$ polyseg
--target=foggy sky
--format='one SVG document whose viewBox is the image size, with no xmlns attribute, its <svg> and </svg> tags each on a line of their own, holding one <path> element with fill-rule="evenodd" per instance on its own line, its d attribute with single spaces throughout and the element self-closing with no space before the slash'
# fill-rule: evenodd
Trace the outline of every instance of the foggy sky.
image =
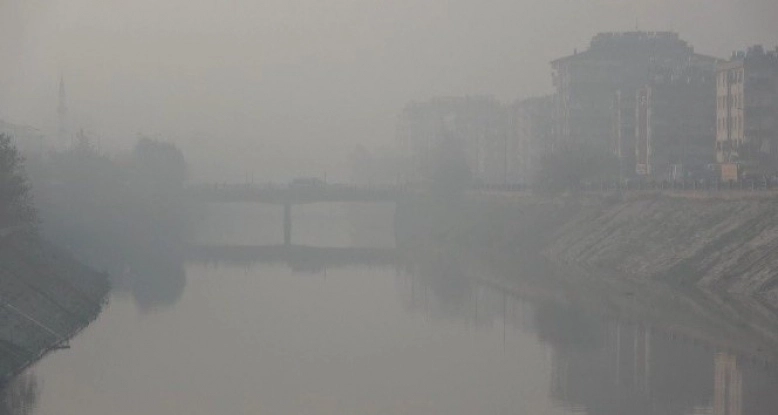
<svg viewBox="0 0 778 415">
<path fill-rule="evenodd" d="M 67 83 L 71 123 L 99 137 L 105 149 L 129 147 L 138 133 L 169 139 L 182 146 L 199 178 L 208 175 L 219 180 L 242 180 L 249 171 L 259 180 L 298 175 L 343 176 L 342 160 L 358 142 L 371 146 L 392 144 L 396 114 L 406 102 L 438 95 L 492 94 L 505 101 L 551 92 L 549 60 L 584 49 L 593 35 L 602 31 L 645 30 L 676 30 L 701 53 L 727 58 L 732 51 L 758 42 L 771 49 L 778 45 L 778 1 L 764 0 L 209 0 L 0 0 L 0 119 L 36 126 L 52 135 L 55 130 L 57 82 L 61 72 Z"/>
</svg>

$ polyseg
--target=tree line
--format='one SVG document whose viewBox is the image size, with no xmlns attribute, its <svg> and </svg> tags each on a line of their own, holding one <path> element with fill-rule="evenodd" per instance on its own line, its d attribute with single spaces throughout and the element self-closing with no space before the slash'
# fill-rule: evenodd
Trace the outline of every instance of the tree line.
<svg viewBox="0 0 778 415">
<path fill-rule="evenodd" d="M 130 258 L 163 251 L 171 252 L 179 246 L 188 232 L 189 217 L 183 190 L 188 176 L 188 167 L 183 153 L 172 143 L 141 137 L 130 151 L 115 155 L 104 155 L 83 133 L 74 145 L 67 149 L 29 157 L 26 161 L 16 147 L 11 136 L 0 133 L 0 229 L 26 228 L 68 249 L 78 257 L 94 266 L 108 270 L 123 269 Z"/>
</svg>

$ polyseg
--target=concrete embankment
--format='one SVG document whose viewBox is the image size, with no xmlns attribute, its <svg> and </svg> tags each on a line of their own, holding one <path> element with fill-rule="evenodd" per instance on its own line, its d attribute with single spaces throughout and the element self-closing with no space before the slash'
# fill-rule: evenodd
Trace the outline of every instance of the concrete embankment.
<svg viewBox="0 0 778 415">
<path fill-rule="evenodd" d="M 408 208 L 417 222 L 409 222 L 412 233 L 437 235 L 438 239 L 464 241 L 470 250 L 499 250 L 530 251 L 541 254 L 549 259 L 575 265 L 593 271 L 604 272 L 639 281 L 657 281 L 758 300 L 778 310 L 778 195 L 770 193 L 738 192 L 702 193 L 645 192 L 554 196 L 482 192 L 461 197 L 455 202 L 419 202 Z"/>
<path fill-rule="evenodd" d="M 51 350 L 64 346 L 70 338 L 96 318 L 104 305 L 110 288 L 106 276 L 98 273 L 78 262 L 65 252 L 35 236 L 17 232 L 0 238 L 0 385 L 8 380 Z"/>
<path fill-rule="evenodd" d="M 449 200 L 420 200 L 398 208 L 398 245 L 422 252 L 454 250 L 482 265 L 472 274 L 534 301 L 552 301 L 575 304 L 593 312 L 617 318 L 637 321 L 724 347 L 775 360 L 778 338 L 778 198 L 765 194 L 642 193 L 557 196 L 481 192 Z"/>
<path fill-rule="evenodd" d="M 694 286 L 704 290 L 758 300 L 778 311 L 778 198 L 767 196 L 753 197 L 748 194 L 720 196 L 677 194 L 637 194 L 590 204 L 577 212 L 562 219 L 559 226 L 549 230 L 549 239 L 543 248 L 544 254 L 552 259 L 578 264 L 597 270 L 604 270 L 640 280 L 657 280 L 685 287 Z"/>
</svg>

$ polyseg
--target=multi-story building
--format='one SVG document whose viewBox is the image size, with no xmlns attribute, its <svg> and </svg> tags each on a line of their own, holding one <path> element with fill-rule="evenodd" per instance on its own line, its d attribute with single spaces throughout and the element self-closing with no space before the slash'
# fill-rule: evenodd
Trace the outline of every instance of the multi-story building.
<svg viewBox="0 0 778 415">
<path fill-rule="evenodd" d="M 706 59 L 695 54 L 694 49 L 673 32 L 626 32 L 622 33 L 602 33 L 594 36 L 588 50 L 552 61 L 553 81 L 555 89 L 556 133 L 557 146 L 572 143 L 594 145 L 610 151 L 621 158 L 620 162 L 627 171 L 635 172 L 635 146 L 634 142 L 636 91 L 661 76 L 687 66 L 692 59 Z"/>
<path fill-rule="evenodd" d="M 635 127 L 637 114 L 635 110 L 636 103 L 636 99 L 633 93 L 628 90 L 625 91 L 617 90 L 614 96 L 611 108 L 611 116 L 610 147 L 613 154 L 618 157 L 619 163 L 620 176 L 627 177 L 635 173 L 636 158 Z"/>
<path fill-rule="evenodd" d="M 745 174 L 775 174 L 778 170 L 778 50 L 767 52 L 760 46 L 754 46 L 743 52 L 735 52 L 729 62 L 719 64 L 717 74 L 717 122 L 716 147 L 717 161 L 722 164 L 722 170 L 728 179 L 735 180 Z"/>
<path fill-rule="evenodd" d="M 527 184 L 531 182 L 540 168 L 543 156 L 553 150 L 554 116 L 554 102 L 552 96 L 544 96 L 517 101 L 511 107 L 511 129 L 508 150 L 506 154 L 506 182 L 513 184 Z"/>
<path fill-rule="evenodd" d="M 651 82 L 639 89 L 636 94 L 635 105 L 632 109 L 634 116 L 632 135 L 635 148 L 635 172 L 639 175 L 652 177 L 662 180 L 679 180 L 691 177 L 699 177 L 708 171 L 707 167 L 715 162 L 715 107 L 716 103 L 715 82 L 716 59 L 696 55 L 690 58 L 686 65 L 661 75 L 657 74 Z"/>
<path fill-rule="evenodd" d="M 493 97 L 478 96 L 476 97 L 438 97 L 425 102 L 414 102 L 407 105 L 399 115 L 397 137 L 400 153 L 409 160 L 409 168 L 404 179 L 413 181 L 429 179 L 433 174 L 437 157 L 442 145 L 451 145 L 462 151 L 473 178 L 484 183 L 502 183 L 505 178 L 504 160 L 508 143 L 509 121 L 507 108 Z"/>
</svg>

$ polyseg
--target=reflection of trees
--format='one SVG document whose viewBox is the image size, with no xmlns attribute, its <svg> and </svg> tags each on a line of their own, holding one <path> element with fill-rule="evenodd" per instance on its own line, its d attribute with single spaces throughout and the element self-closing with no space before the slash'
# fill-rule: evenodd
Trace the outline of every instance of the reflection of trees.
<svg viewBox="0 0 778 415">
<path fill-rule="evenodd" d="M 123 256 L 116 258 L 104 258 L 103 267 L 111 278 L 112 291 L 120 293 L 129 293 L 141 309 L 145 311 L 167 307 L 175 304 L 183 294 L 186 284 L 186 273 L 184 265 L 184 255 L 182 247 L 170 246 L 164 247 L 158 246 L 156 251 L 148 248 L 140 249 L 126 248 Z"/>
<path fill-rule="evenodd" d="M 30 166 L 30 172 L 39 206 L 45 233 L 49 239 L 67 248 L 81 260 L 94 268 L 109 271 L 114 279 L 114 286 L 120 289 L 130 289 L 143 307 L 170 304 L 179 297 L 184 285 L 184 274 L 180 259 L 181 246 L 189 235 L 191 214 L 183 191 L 187 173 L 186 161 L 178 148 L 171 144 L 143 138 L 139 140 L 132 152 L 113 157 L 101 153 L 82 135 L 77 145 L 65 151 L 51 154 L 48 158 Z"/>
<path fill-rule="evenodd" d="M 119 277 L 125 279 L 124 284 L 130 289 L 136 302 L 141 309 L 146 311 L 174 305 L 179 300 L 183 293 L 186 285 L 186 273 L 182 260 L 176 254 L 147 255 L 134 261 L 128 272 Z"/>
<path fill-rule="evenodd" d="M 39 395 L 39 389 L 36 379 L 30 375 L 22 375 L 5 385 L 0 387 L 0 415 L 23 415 L 32 413 Z"/>
</svg>

